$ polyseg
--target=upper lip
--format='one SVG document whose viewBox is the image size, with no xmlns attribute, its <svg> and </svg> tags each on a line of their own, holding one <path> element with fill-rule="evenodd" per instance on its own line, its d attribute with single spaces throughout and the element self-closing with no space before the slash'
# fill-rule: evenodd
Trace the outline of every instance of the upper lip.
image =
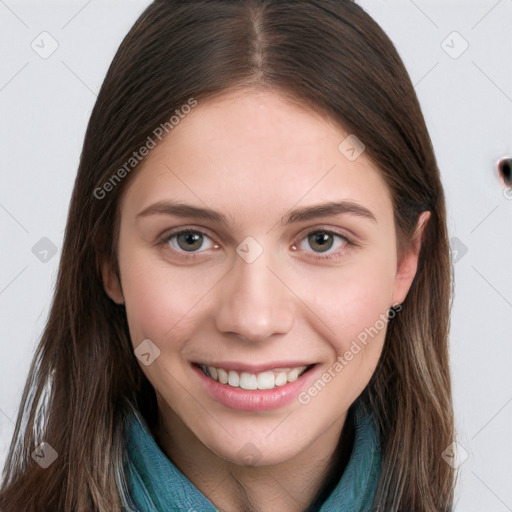
<svg viewBox="0 0 512 512">
<path fill-rule="evenodd" d="M 250 364 L 239 362 L 230 361 L 218 362 L 207 362 L 199 361 L 193 363 L 197 365 L 210 366 L 212 367 L 241 372 L 254 373 L 258 373 L 270 370 L 293 368 L 305 366 L 313 366 L 315 363 L 300 361 L 277 361 L 269 363 L 254 364 Z"/>
</svg>

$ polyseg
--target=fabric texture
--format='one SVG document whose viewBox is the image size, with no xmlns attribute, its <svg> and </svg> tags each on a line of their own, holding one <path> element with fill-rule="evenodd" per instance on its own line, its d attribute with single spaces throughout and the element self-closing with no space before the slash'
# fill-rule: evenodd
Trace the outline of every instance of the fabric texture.
<svg viewBox="0 0 512 512">
<path fill-rule="evenodd" d="M 125 432 L 125 471 L 127 487 L 124 492 L 128 494 L 128 503 L 132 502 L 132 506 L 126 505 L 125 512 L 219 512 L 217 508 L 210 502 L 166 456 L 156 443 L 143 417 L 137 411 L 127 420 Z M 356 407 L 354 417 L 355 434 L 353 448 L 346 467 L 339 481 L 329 496 L 319 508 L 311 508 L 306 512 L 372 512 L 372 503 L 380 470 L 380 449 L 376 425 L 372 416 L 365 415 Z"/>
</svg>

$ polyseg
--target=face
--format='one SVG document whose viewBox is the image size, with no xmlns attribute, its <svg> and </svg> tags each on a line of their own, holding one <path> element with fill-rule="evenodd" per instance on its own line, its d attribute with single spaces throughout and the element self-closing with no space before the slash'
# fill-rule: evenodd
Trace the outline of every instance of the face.
<svg viewBox="0 0 512 512">
<path fill-rule="evenodd" d="M 365 388 L 376 366 L 383 347 L 389 307 L 403 301 L 415 274 L 417 258 L 415 246 L 398 262 L 392 201 L 387 186 L 364 152 L 355 160 L 338 148 L 348 134 L 324 118 L 271 92 L 244 90 L 200 104 L 147 157 L 126 190 L 120 205 L 120 228 L 118 250 L 120 283 L 108 268 L 104 268 L 105 287 L 113 301 L 124 302 L 134 350 L 147 339 L 157 356 L 149 365 L 138 362 L 157 393 L 160 409 L 174 423 L 169 428 L 187 432 L 215 455 L 239 463 L 251 446 L 259 452 L 253 464 L 270 464 L 288 461 L 307 451 L 333 424 L 341 427 L 348 408 Z"/>
</svg>

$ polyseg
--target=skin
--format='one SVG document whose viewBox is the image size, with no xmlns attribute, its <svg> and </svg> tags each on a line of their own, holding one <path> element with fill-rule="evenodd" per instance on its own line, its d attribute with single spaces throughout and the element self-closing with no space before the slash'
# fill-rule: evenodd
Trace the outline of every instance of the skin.
<svg viewBox="0 0 512 512">
<path fill-rule="evenodd" d="M 225 511 L 303 511 L 337 466 L 337 479 L 345 461 L 335 454 L 349 408 L 370 380 L 383 349 L 385 327 L 305 406 L 295 399 L 290 405 L 268 412 L 238 411 L 216 401 L 205 392 L 190 362 L 230 361 L 260 363 L 284 360 L 315 362 L 319 378 L 361 333 L 406 296 L 416 271 L 422 231 L 429 213 L 423 212 L 412 244 L 399 261 L 391 197 L 384 180 L 364 153 L 351 162 L 337 148 L 348 134 L 325 118 L 277 94 L 258 90 L 242 90 L 199 104 L 144 161 L 125 192 L 120 207 L 120 231 L 118 247 L 120 281 L 106 263 L 102 271 L 106 292 L 116 302 L 125 304 L 133 348 L 148 338 L 160 349 L 160 356 L 149 366 L 140 365 L 156 392 L 160 415 L 160 429 L 154 434 L 165 453 L 216 506 Z M 350 213 L 332 214 L 286 225 L 283 220 L 291 210 L 336 201 L 349 201 L 367 208 L 376 219 Z M 140 216 L 141 212 L 159 201 L 176 201 L 214 210 L 226 216 L 227 225 L 209 220 L 158 213 Z M 176 227 L 192 228 L 206 234 L 203 245 L 187 260 L 176 238 L 161 241 Z M 333 236 L 334 245 L 325 253 L 307 241 L 308 235 L 322 229 L 345 236 L 352 242 Z M 264 250 L 253 263 L 248 263 L 235 252 L 238 245 L 250 235 Z M 250 442 L 257 454 L 252 462 L 241 461 L 239 451 Z"/>
</svg>

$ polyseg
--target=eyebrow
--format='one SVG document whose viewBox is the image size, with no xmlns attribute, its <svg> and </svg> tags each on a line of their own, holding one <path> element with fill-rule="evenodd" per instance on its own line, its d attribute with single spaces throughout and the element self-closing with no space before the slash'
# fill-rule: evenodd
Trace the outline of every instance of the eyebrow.
<svg viewBox="0 0 512 512">
<path fill-rule="evenodd" d="M 286 217 L 284 223 L 287 224 L 312 220 L 316 218 L 342 214 L 350 214 L 355 216 L 362 217 L 377 222 L 375 215 L 368 209 L 357 203 L 350 201 L 341 201 L 339 202 L 330 202 L 292 210 Z"/>
<path fill-rule="evenodd" d="M 308 221 L 324 217 L 341 214 L 348 214 L 368 219 L 374 222 L 377 222 L 375 215 L 368 209 L 357 203 L 350 201 L 340 201 L 336 202 L 329 202 L 300 208 L 293 210 L 283 217 L 281 223 L 285 225 Z M 157 214 L 162 214 L 182 217 L 186 217 L 209 221 L 227 226 L 228 222 L 226 216 L 212 209 L 200 207 L 178 202 L 168 201 L 161 201 L 151 205 L 139 213 L 136 217 L 144 217 Z"/>
</svg>

